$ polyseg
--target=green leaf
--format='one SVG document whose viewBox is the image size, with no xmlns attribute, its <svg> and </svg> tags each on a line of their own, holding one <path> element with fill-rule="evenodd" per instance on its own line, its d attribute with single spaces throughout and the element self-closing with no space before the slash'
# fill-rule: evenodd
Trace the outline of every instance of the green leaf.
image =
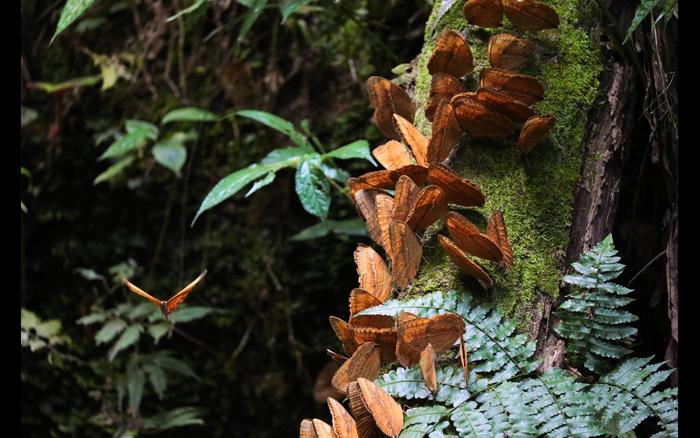
<svg viewBox="0 0 700 438">
<path fill-rule="evenodd" d="M 149 380 L 152 386 L 160 399 L 162 400 L 166 389 L 167 389 L 167 377 L 164 371 L 160 367 L 148 365 L 143 368 L 148 374 Z"/>
<path fill-rule="evenodd" d="M 246 14 L 237 39 L 239 43 L 243 40 L 250 29 L 260 15 L 267 4 L 268 0 L 253 0 Z"/>
<path fill-rule="evenodd" d="M 158 136 L 158 128 L 154 125 L 150 123 L 138 120 L 126 120 L 126 129 L 127 133 L 116 140 L 97 160 L 101 160 L 122 155 L 134 149 L 142 146 L 148 139 L 155 140 Z"/>
<path fill-rule="evenodd" d="M 193 12 L 203 5 L 205 4 L 206 0 L 195 0 L 192 5 L 180 11 L 176 14 L 167 18 L 165 22 L 169 22 L 173 21 L 179 17 L 186 14 Z"/>
<path fill-rule="evenodd" d="M 21 127 L 25 127 L 35 120 L 38 116 L 38 112 L 32 108 L 21 106 Z"/>
<path fill-rule="evenodd" d="M 159 323 L 152 324 L 148 326 L 147 331 L 152 338 L 154 339 L 154 343 L 157 344 L 160 338 L 166 334 L 170 330 L 170 325 L 165 322 L 157 322 Z"/>
<path fill-rule="evenodd" d="M 145 376 L 143 370 L 137 366 L 135 362 L 131 362 L 127 367 L 127 371 L 126 375 L 127 381 L 127 385 L 129 396 L 129 407 L 135 412 L 137 412 L 142 398 L 145 381 Z"/>
<path fill-rule="evenodd" d="M 270 172 L 263 178 L 255 182 L 251 188 L 246 194 L 245 197 L 248 197 L 255 192 L 261 188 L 270 184 L 274 181 L 276 175 L 274 172 Z"/>
<path fill-rule="evenodd" d="M 91 75 L 93 76 L 88 76 L 71 79 L 60 83 L 38 82 L 34 82 L 27 84 L 28 88 L 38 89 L 50 94 L 70 89 L 73 89 L 93 85 L 101 81 L 101 75 Z"/>
<path fill-rule="evenodd" d="M 35 313 L 25 309 L 21 307 L 21 328 L 25 329 L 27 330 L 31 328 L 35 328 L 40 322 L 39 317 Z"/>
<path fill-rule="evenodd" d="M 296 156 L 289 158 L 264 164 L 253 164 L 245 168 L 239 170 L 229 175 L 223 179 L 207 194 L 193 220 L 192 225 L 203 212 L 219 204 L 234 195 L 250 183 L 271 172 L 275 172 L 283 167 L 295 166 L 300 159 Z"/>
<path fill-rule="evenodd" d="M 120 351 L 132 345 L 137 342 L 144 327 L 140 324 L 133 324 L 125 330 L 109 352 L 108 357 L 110 361 L 113 360 Z"/>
<path fill-rule="evenodd" d="M 326 165 L 325 163 L 321 163 L 319 167 L 327 178 L 335 180 L 345 184 L 350 177 L 349 173 L 342 169 Z"/>
<path fill-rule="evenodd" d="M 287 19 L 300 8 L 310 2 L 310 0 L 284 0 L 282 4 L 281 3 L 280 8 L 282 15 L 282 23 L 286 22 Z"/>
<path fill-rule="evenodd" d="M 293 158 L 301 158 L 302 156 L 306 156 L 312 158 L 319 158 L 320 156 L 315 153 L 309 154 L 309 151 L 307 149 L 299 147 L 289 147 L 272 150 L 267 156 L 261 160 L 260 164 L 268 164 L 277 163 L 281 161 L 289 160 Z"/>
<path fill-rule="evenodd" d="M 329 234 L 330 230 L 328 226 L 327 222 L 320 222 L 318 223 L 306 228 L 290 238 L 289 240 L 294 241 L 299 241 L 310 240 L 318 238 L 323 237 Z"/>
<path fill-rule="evenodd" d="M 200 306 L 193 306 L 189 307 L 182 308 L 176 311 L 170 316 L 170 320 L 175 323 L 187 322 L 202 318 L 212 312 L 214 309 L 210 307 Z"/>
<path fill-rule="evenodd" d="M 198 410 L 192 407 L 182 407 L 164 413 L 149 417 L 143 419 L 143 428 L 149 430 L 162 430 L 190 425 L 203 425 L 204 421 L 198 416 L 200 415 Z"/>
<path fill-rule="evenodd" d="M 179 373 L 180 374 L 188 377 L 199 378 L 190 367 L 188 364 L 178 359 L 173 358 L 168 356 L 159 356 L 154 359 L 155 363 L 162 368 Z"/>
<path fill-rule="evenodd" d="M 109 321 L 96 333 L 95 338 L 96 344 L 99 345 L 111 341 L 115 336 L 123 331 L 126 327 L 126 322 L 121 319 L 113 319 Z"/>
<path fill-rule="evenodd" d="M 64 6 L 55 32 L 50 42 L 50 44 L 54 41 L 56 37 L 88 9 L 93 4 L 95 0 L 68 0 Z"/>
<path fill-rule="evenodd" d="M 96 185 L 109 179 L 115 176 L 120 173 L 127 167 L 135 160 L 134 156 L 129 155 L 123 158 L 111 166 L 106 170 L 96 177 L 93 184 Z"/>
<path fill-rule="evenodd" d="M 640 4 L 637 8 L 635 15 L 629 27 L 623 43 L 624 44 L 628 41 L 634 31 L 641 23 L 652 11 L 656 6 L 663 4 L 664 8 L 664 12 L 669 11 L 675 8 L 677 4 L 677 0 L 641 0 Z"/>
<path fill-rule="evenodd" d="M 103 322 L 106 318 L 107 315 L 103 312 L 94 312 L 96 313 L 91 313 L 77 320 L 77 324 L 84 325 L 88 325 L 93 324 L 99 322 Z"/>
<path fill-rule="evenodd" d="M 254 120 L 280 132 L 286 135 L 298 146 L 309 152 L 313 152 L 313 149 L 304 135 L 296 130 L 292 123 L 273 114 L 262 111 L 254 110 L 239 110 L 228 115 L 245 117 Z"/>
<path fill-rule="evenodd" d="M 349 159 L 360 158 L 365 159 L 377 167 L 377 164 L 372 156 L 369 149 L 369 143 L 365 140 L 358 140 L 356 141 L 336 149 L 322 156 L 323 157 L 343 159 Z"/>
<path fill-rule="evenodd" d="M 84 278 L 90 281 L 104 281 L 105 279 L 103 276 L 97 273 L 92 269 L 86 268 L 82 268 L 78 267 L 80 268 L 75 268 L 74 271 L 81 275 Z"/>
<path fill-rule="evenodd" d="M 135 320 L 143 318 L 148 315 L 153 311 L 153 305 L 149 302 L 144 302 L 135 306 L 127 313 L 127 317 L 132 320 Z"/>
<path fill-rule="evenodd" d="M 313 167 L 307 159 L 297 169 L 295 177 L 295 188 L 304 209 L 308 212 L 322 219 L 326 218 L 329 210 L 331 198 L 330 197 L 330 186 L 326 179 L 321 177 L 317 172 L 318 168 Z"/>
<path fill-rule="evenodd" d="M 219 120 L 219 117 L 215 114 L 206 110 L 194 107 L 187 107 L 173 110 L 166 114 L 162 119 L 161 124 L 184 121 L 193 122 L 214 122 Z"/>
<path fill-rule="evenodd" d="M 152 153 L 156 161 L 165 167 L 173 171 L 179 177 L 181 169 L 185 162 L 187 155 L 187 151 L 181 142 L 175 141 L 168 141 L 155 144 L 152 149 Z"/>
</svg>

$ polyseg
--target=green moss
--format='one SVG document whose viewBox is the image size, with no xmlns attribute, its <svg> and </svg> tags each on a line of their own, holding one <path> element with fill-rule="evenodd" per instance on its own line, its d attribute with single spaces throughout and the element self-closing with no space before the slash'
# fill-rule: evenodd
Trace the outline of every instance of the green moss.
<svg viewBox="0 0 700 438">
<path fill-rule="evenodd" d="M 462 275 L 440 248 L 433 236 L 437 231 L 445 232 L 442 222 L 429 231 L 424 250 L 425 261 L 409 295 L 459 286 L 485 298 L 493 299 L 507 314 L 517 320 L 521 329 L 526 327 L 533 300 L 537 292 L 557 297 L 572 214 L 573 198 L 582 160 L 582 146 L 586 117 L 598 90 L 598 75 L 601 69 L 598 51 L 579 23 L 590 16 L 590 7 L 580 6 L 578 0 L 553 0 L 548 2 L 560 14 L 561 24 L 559 29 L 535 33 L 523 33 L 513 29 L 505 17 L 502 28 L 494 29 L 481 29 L 467 24 L 461 14 L 463 2 L 458 2 L 435 24 L 438 1 L 426 26 L 425 43 L 417 65 L 415 99 L 421 109 L 427 99 L 430 85 L 430 77 L 426 66 L 436 39 L 444 29 L 463 31 L 471 47 L 476 67 L 466 78 L 467 88 L 473 90 L 477 86 L 479 70 L 488 66 L 486 50 L 489 37 L 495 33 L 510 32 L 532 40 L 537 46 L 536 60 L 524 72 L 538 77 L 545 87 L 545 99 L 535 106 L 538 113 L 554 113 L 557 121 L 548 138 L 526 157 L 521 157 L 516 147 L 517 137 L 501 140 L 468 138 L 462 144 L 451 166 L 461 174 L 479 184 L 487 198 L 485 208 L 462 212 L 483 229 L 488 216 L 496 209 L 503 212 L 514 255 L 514 268 L 508 272 L 489 264 L 483 267 L 494 277 L 496 285 L 487 293 L 472 279 Z M 430 133 L 429 123 L 420 109 L 416 115 L 416 124 L 423 132 Z"/>
</svg>

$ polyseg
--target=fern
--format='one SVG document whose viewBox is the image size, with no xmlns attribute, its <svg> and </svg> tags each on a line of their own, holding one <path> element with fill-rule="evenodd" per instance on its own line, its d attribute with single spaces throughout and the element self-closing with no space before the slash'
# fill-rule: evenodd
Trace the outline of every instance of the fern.
<svg viewBox="0 0 700 438">
<path fill-rule="evenodd" d="M 572 363 L 576 365 L 583 361 L 585 368 L 601 375 L 611 367 L 605 358 L 621 358 L 631 353 L 630 347 L 638 330 L 626 324 L 638 320 L 635 315 L 620 308 L 635 300 L 624 296 L 633 291 L 610 281 L 619 276 L 624 268 L 613 245 L 612 236 L 608 235 L 604 240 L 599 243 L 592 249 L 581 256 L 579 262 L 571 264 L 577 274 L 564 276 L 563 281 L 576 287 L 575 289 L 559 307 L 555 314 L 561 321 L 554 329 L 558 334 L 567 339 L 567 352 Z"/>
<path fill-rule="evenodd" d="M 475 305 L 471 295 L 454 291 L 433 293 L 401 302 L 393 300 L 361 312 L 367 314 L 397 315 L 402 311 L 409 311 L 423 317 L 451 311 L 465 319 L 465 336 L 470 362 L 469 384 L 464 383 L 462 372 L 457 360 L 437 367 L 438 391 L 434 394 L 429 391 L 419 369 L 398 367 L 378 377 L 377 384 L 393 396 L 409 400 L 420 400 L 429 405 L 407 410 L 402 438 L 461 436 L 466 437 L 546 436 L 551 437 L 618 435 L 631 431 L 649 416 L 657 417 L 662 430 L 656 437 L 677 435 L 677 404 L 675 390 L 651 391 L 671 374 L 671 370 L 659 371 L 662 364 L 648 365 L 650 359 L 631 359 L 593 385 L 579 382 L 571 375 L 562 369 L 552 369 L 540 375 L 534 372 L 538 362 L 533 360 L 534 344 L 521 334 L 516 334 L 514 325 L 490 305 Z M 617 263 L 606 260 L 606 264 Z"/>
<path fill-rule="evenodd" d="M 660 391 L 652 392 L 654 388 L 661 384 L 669 377 L 673 370 L 659 370 L 665 363 L 649 364 L 650 358 L 633 358 L 625 361 L 612 371 L 601 378 L 599 382 L 593 385 L 591 392 L 595 398 L 596 409 L 607 427 L 609 432 L 617 434 L 631 431 L 647 418 L 651 416 L 656 417 L 661 431 L 652 436 L 659 438 L 677 436 L 678 428 L 677 388 L 671 388 Z"/>
</svg>

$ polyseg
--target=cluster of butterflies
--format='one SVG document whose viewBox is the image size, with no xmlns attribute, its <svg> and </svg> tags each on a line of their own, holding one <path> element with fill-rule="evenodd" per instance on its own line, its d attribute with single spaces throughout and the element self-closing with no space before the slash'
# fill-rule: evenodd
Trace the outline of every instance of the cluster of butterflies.
<svg viewBox="0 0 700 438">
<path fill-rule="evenodd" d="M 429 98 L 425 108 L 426 118 L 432 122 L 432 137 L 426 138 L 413 124 L 416 105 L 404 90 L 387 79 L 374 76 L 367 80 L 366 87 L 370 102 L 374 108 L 373 121 L 389 141 L 371 152 L 385 169 L 368 173 L 348 181 L 350 195 L 373 241 L 383 248 L 391 264 L 390 270 L 380 254 L 370 246 L 359 244 L 354 254 L 360 285 L 350 292 L 348 322 L 331 315 L 330 322 L 348 357 L 326 350 L 333 361 L 319 374 L 314 392 L 319 402 L 325 396 L 333 417 L 333 427 L 317 419 L 301 421 L 301 438 L 398 436 L 402 422 L 401 409 L 391 397 L 370 382 L 377 378 L 382 364 L 397 361 L 404 367 L 419 365 L 429 391 L 437 392 L 435 354 L 449 350 L 459 341 L 465 383 L 468 377 L 468 359 L 463 337 L 465 326 L 460 316 L 450 313 L 423 318 L 404 311 L 396 317 L 376 314 L 359 314 L 364 310 L 381 304 L 391 297 L 394 284 L 400 290 L 406 290 L 419 271 L 423 245 L 417 235 L 445 216 L 449 238 L 438 233 L 437 241 L 455 264 L 486 287 L 493 286 L 493 280 L 471 256 L 492 261 L 507 269 L 512 268 L 513 256 L 502 213 L 496 210 L 489 218 L 485 233 L 465 217 L 449 208 L 450 204 L 465 207 L 484 207 L 485 198 L 479 186 L 446 167 L 463 132 L 475 137 L 503 138 L 513 134 L 519 126 L 518 147 L 523 155 L 530 153 L 545 137 L 556 121 L 554 115 L 537 115 L 530 106 L 544 98 L 544 88 L 536 78 L 513 71 L 529 62 L 534 52 L 534 43 L 509 34 L 497 34 L 489 40 L 488 55 L 491 66 L 480 73 L 480 89 L 468 93 L 459 78 L 472 72 L 474 65 L 470 46 L 457 32 L 445 31 L 438 39 L 427 67 L 432 76 Z M 553 9 L 535 0 L 467 0 L 462 13 L 470 24 L 491 28 L 500 26 L 504 15 L 521 31 L 536 31 L 559 26 L 559 17 Z M 348 396 L 354 420 L 336 400 Z"/>
</svg>

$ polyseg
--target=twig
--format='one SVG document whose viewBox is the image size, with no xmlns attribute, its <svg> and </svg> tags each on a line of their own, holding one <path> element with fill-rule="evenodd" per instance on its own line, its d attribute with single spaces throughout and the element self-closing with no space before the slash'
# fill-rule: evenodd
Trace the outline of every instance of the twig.
<svg viewBox="0 0 700 438">
<path fill-rule="evenodd" d="M 655 261 L 663 255 L 665 255 L 666 251 L 665 248 L 663 251 L 658 254 L 642 268 L 639 270 L 627 284 L 627 286 L 630 286 L 635 279 L 644 271 Z"/>
</svg>

